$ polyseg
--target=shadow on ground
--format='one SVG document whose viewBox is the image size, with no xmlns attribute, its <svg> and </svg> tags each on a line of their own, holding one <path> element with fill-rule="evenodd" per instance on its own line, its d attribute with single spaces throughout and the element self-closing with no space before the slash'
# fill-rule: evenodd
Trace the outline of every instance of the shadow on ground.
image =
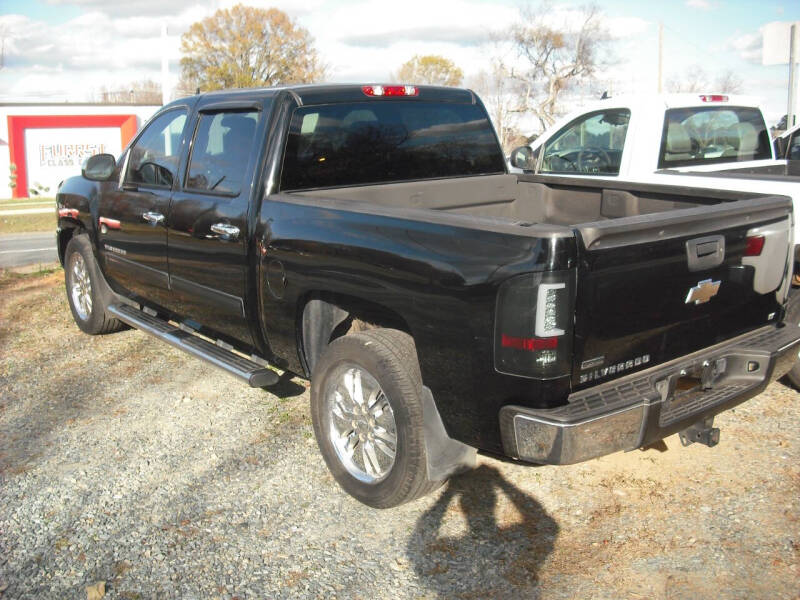
<svg viewBox="0 0 800 600">
<path fill-rule="evenodd" d="M 287 371 L 281 375 L 277 383 L 271 386 L 264 386 L 262 389 L 272 395 L 282 399 L 286 399 L 296 397 L 302 395 L 306 389 L 305 387 L 293 381 L 295 375 Z"/>
<path fill-rule="evenodd" d="M 468 597 L 518 598 L 524 588 L 526 598 L 537 598 L 536 584 L 540 567 L 551 552 L 559 527 L 537 501 L 504 478 L 498 469 L 485 464 L 472 471 L 452 478 L 436 503 L 419 518 L 408 546 L 408 556 L 421 583 L 441 598 Z"/>
</svg>

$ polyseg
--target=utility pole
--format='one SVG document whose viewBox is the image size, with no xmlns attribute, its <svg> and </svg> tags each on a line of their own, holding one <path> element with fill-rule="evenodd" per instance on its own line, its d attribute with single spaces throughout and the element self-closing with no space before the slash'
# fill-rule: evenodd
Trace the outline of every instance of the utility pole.
<svg viewBox="0 0 800 600">
<path fill-rule="evenodd" d="M 163 20 L 161 30 L 161 50 L 162 54 L 161 61 L 161 79 L 162 101 L 162 105 L 167 104 L 170 98 L 169 77 L 168 47 L 167 26 L 167 22 Z"/>
<path fill-rule="evenodd" d="M 657 90 L 660 95 L 663 91 L 662 83 L 663 79 L 663 23 L 659 21 L 658 34 L 658 77 Z"/>
<path fill-rule="evenodd" d="M 789 79 L 788 101 L 787 116 L 787 130 L 792 128 L 795 124 L 795 111 L 794 113 L 796 98 L 797 74 L 796 64 L 798 59 L 797 38 L 797 30 L 798 28 L 796 24 L 792 24 L 790 30 L 789 70 L 790 68 Z"/>
</svg>

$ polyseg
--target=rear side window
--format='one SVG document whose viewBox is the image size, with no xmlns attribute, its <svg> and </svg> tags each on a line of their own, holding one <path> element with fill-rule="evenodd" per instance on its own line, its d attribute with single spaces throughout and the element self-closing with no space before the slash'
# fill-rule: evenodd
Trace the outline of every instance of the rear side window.
<svg viewBox="0 0 800 600">
<path fill-rule="evenodd" d="M 618 175 L 627 131 L 630 118 L 630 111 L 626 109 L 609 109 L 582 116 L 566 125 L 546 143 L 539 173 L 574 173 L 598 175 Z"/>
<path fill-rule="evenodd" d="M 476 175 L 505 172 L 504 158 L 493 129 L 483 109 L 476 105 L 381 100 L 372 102 L 301 107 L 294 111 L 286 145 L 281 182 L 281 190 L 294 190 Z"/>
<path fill-rule="evenodd" d="M 761 114 L 757 109 L 742 107 L 717 107 L 698 107 L 671 109 L 666 112 L 658 167 L 663 168 L 730 162 L 771 159 L 770 137 Z"/>
<path fill-rule="evenodd" d="M 195 135 L 185 187 L 189 190 L 209 192 L 230 195 L 236 195 L 240 192 L 244 175 L 250 159 L 258 116 L 258 112 L 219 112 L 217 113 L 201 114 Z"/>
</svg>

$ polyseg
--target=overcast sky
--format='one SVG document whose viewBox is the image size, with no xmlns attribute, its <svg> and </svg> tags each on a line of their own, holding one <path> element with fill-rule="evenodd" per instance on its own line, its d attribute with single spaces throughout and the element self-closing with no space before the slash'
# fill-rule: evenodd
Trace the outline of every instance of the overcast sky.
<svg viewBox="0 0 800 600">
<path fill-rule="evenodd" d="M 224 0 L 201 2 L 190 0 L 0 0 L 0 31 L 4 38 L 4 65 L 0 73 L 0 102 L 24 100 L 86 101 L 102 87 L 124 89 L 129 82 L 147 78 L 160 81 L 161 25 L 167 23 L 171 75 L 177 81 L 180 36 L 192 23 L 235 3 Z M 771 123 L 786 112 L 788 65 L 761 66 L 762 27 L 768 22 L 800 20 L 800 1 L 664 0 L 658 3 L 605 0 L 601 4 L 606 25 L 613 38 L 614 66 L 600 76 L 596 89 L 611 87 L 615 93 L 628 92 L 650 93 L 656 90 L 658 22 L 664 24 L 664 79 L 679 78 L 694 65 L 700 65 L 712 78 L 729 68 L 743 80 L 743 92 L 761 98 Z M 403 0 L 398 2 L 351 0 L 251 1 L 247 5 L 280 8 L 309 30 L 325 63 L 329 64 L 329 81 L 386 82 L 393 71 L 414 54 L 440 54 L 453 60 L 468 77 L 488 68 L 492 52 L 487 41 L 491 33 L 506 28 L 518 18 L 520 2 L 509 0 Z M 564 15 L 582 3 L 555 2 L 550 11 Z"/>
</svg>

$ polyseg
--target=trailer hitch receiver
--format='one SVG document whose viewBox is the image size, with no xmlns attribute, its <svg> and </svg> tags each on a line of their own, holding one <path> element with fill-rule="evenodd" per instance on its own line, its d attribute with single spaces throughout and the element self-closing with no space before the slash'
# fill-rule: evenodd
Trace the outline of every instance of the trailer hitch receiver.
<svg viewBox="0 0 800 600">
<path fill-rule="evenodd" d="M 709 447 L 714 447 L 719 443 L 720 437 L 720 430 L 713 427 L 713 417 L 710 417 L 696 423 L 679 433 L 680 440 L 683 446 L 688 446 L 694 443 L 700 443 Z"/>
</svg>

